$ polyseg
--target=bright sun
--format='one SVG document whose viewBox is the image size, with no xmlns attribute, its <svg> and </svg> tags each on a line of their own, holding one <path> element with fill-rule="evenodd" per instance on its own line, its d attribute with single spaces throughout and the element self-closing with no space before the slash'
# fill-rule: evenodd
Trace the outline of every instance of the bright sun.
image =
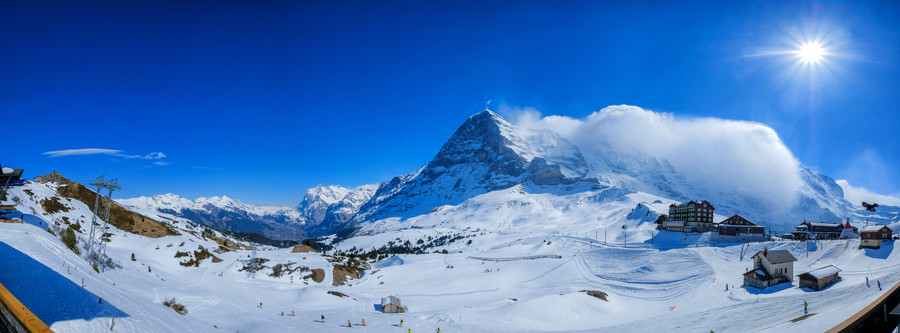
<svg viewBox="0 0 900 333">
<path fill-rule="evenodd" d="M 816 42 L 806 42 L 795 52 L 802 62 L 806 64 L 816 64 L 822 61 L 824 57 L 827 53 L 820 43 Z"/>
</svg>

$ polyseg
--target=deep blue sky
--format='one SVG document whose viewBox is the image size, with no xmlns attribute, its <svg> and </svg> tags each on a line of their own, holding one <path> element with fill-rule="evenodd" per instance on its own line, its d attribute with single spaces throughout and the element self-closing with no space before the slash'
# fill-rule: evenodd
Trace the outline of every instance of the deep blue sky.
<svg viewBox="0 0 900 333">
<path fill-rule="evenodd" d="M 489 99 L 492 106 L 533 107 L 546 114 L 582 117 L 612 104 L 629 104 L 682 117 L 714 117 L 762 122 L 774 128 L 800 161 L 836 178 L 886 194 L 900 194 L 900 141 L 897 137 L 900 76 L 900 5 L 896 2 L 711 2 L 495 1 L 243 1 L 11 1 L 0 3 L 0 112 L 3 120 L 1 164 L 25 169 L 29 177 L 57 170 L 73 180 L 87 181 L 101 174 L 118 177 L 125 189 L 118 197 L 172 192 L 187 197 L 226 195 L 254 204 L 295 205 L 305 189 L 321 183 L 349 186 L 380 182 L 413 171 L 429 160 L 466 117 L 481 110 Z M 774 49 L 793 49 L 790 43 L 797 33 L 830 37 L 832 56 L 813 78 L 788 55 L 760 55 Z M 49 157 L 43 152 L 85 148 L 121 149 L 120 154 Z M 162 151 L 163 159 L 126 158 L 121 155 L 144 155 Z"/>
</svg>

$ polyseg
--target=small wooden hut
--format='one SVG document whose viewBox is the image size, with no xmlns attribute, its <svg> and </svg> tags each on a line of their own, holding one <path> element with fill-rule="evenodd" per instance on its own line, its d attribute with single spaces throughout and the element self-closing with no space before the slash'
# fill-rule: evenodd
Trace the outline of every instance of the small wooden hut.
<svg viewBox="0 0 900 333">
<path fill-rule="evenodd" d="M 840 269 L 832 265 L 828 265 L 799 275 L 799 286 L 810 288 L 816 290 L 820 290 L 829 286 L 841 280 L 839 276 Z"/>
<path fill-rule="evenodd" d="M 385 313 L 407 313 L 407 307 L 402 305 L 400 299 L 394 296 L 383 297 L 381 304 L 381 311 Z"/>
</svg>

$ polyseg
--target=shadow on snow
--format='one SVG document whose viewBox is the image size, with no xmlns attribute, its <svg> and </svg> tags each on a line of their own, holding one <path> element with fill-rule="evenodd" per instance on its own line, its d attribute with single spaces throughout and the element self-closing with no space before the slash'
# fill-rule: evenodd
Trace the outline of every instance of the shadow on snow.
<svg viewBox="0 0 900 333">
<path fill-rule="evenodd" d="M 742 286 L 749 294 L 755 295 L 764 294 L 771 294 L 775 293 L 792 288 L 794 284 L 786 282 L 785 282 L 770 286 L 766 288 L 762 289 L 750 286 Z"/>
<path fill-rule="evenodd" d="M 0 282 L 25 306 L 48 325 L 58 322 L 80 319 L 88 321 L 100 317 L 128 317 L 129 315 L 105 301 L 99 304 L 99 297 L 76 284 L 65 277 L 5 243 L 0 242 L 0 267 L 4 267 L 0 272 Z"/>
<path fill-rule="evenodd" d="M 865 252 L 865 255 L 871 258 L 878 259 L 887 259 L 893 250 L 894 245 L 894 241 L 890 240 L 892 241 L 887 241 L 881 244 L 879 249 L 864 248 Z"/>
</svg>

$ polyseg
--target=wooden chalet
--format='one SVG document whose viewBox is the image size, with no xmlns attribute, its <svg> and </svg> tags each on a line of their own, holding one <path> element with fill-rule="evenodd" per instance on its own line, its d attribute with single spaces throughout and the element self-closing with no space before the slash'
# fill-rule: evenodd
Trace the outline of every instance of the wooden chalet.
<svg viewBox="0 0 900 333">
<path fill-rule="evenodd" d="M 821 290 L 841 280 L 839 275 L 840 269 L 832 265 L 828 265 L 799 275 L 799 286 L 810 288 L 816 290 Z"/>
<path fill-rule="evenodd" d="M 883 242 L 890 241 L 892 238 L 892 229 L 883 225 L 875 225 L 864 227 L 860 233 L 861 240 L 860 247 L 871 248 L 878 249 Z"/>
<path fill-rule="evenodd" d="M 794 235 L 794 239 L 800 240 L 813 239 L 819 240 L 824 239 L 838 239 L 843 232 L 844 226 L 842 223 L 835 223 L 813 222 L 805 221 L 797 226 L 793 232 Z"/>
<path fill-rule="evenodd" d="M 736 214 L 720 222 L 718 226 L 718 234 L 721 236 L 738 236 L 752 238 L 764 238 L 765 234 L 765 227 L 757 225 L 751 221 L 737 214 Z"/>
<path fill-rule="evenodd" d="M 743 274 L 744 276 L 744 285 L 760 288 L 765 288 L 769 286 L 784 282 L 791 282 L 793 279 L 793 262 L 798 260 L 788 251 L 784 250 L 777 250 L 769 251 L 767 248 L 758 252 L 751 257 L 754 263 L 753 269 Z"/>
</svg>

